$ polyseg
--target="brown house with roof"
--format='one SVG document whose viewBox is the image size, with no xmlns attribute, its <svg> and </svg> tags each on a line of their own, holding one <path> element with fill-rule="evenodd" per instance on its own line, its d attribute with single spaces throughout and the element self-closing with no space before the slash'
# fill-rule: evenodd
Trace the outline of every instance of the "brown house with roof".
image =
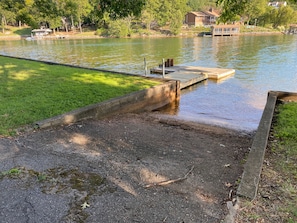
<svg viewBox="0 0 297 223">
<path fill-rule="evenodd" d="M 219 16 L 214 10 L 210 9 L 209 11 L 203 11 L 193 12 L 193 11 L 186 14 L 185 18 L 185 22 L 188 26 L 192 26 L 196 27 L 199 26 L 212 25 L 216 24 L 216 21 Z"/>
</svg>

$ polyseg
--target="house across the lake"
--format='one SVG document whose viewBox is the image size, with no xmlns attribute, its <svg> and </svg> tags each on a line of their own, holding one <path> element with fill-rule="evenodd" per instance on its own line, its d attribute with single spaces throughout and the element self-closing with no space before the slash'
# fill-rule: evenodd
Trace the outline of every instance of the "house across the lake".
<svg viewBox="0 0 297 223">
<path fill-rule="evenodd" d="M 187 26 L 192 26 L 196 27 L 201 26 L 213 25 L 216 24 L 216 21 L 219 16 L 218 12 L 217 14 L 213 9 L 208 10 L 210 11 L 199 11 L 195 12 L 193 11 L 186 14 L 185 19 L 185 24 L 189 25 Z"/>
<path fill-rule="evenodd" d="M 240 31 L 240 26 L 238 25 L 213 25 L 211 28 L 211 35 L 214 36 L 228 36 L 239 35 Z"/>
<path fill-rule="evenodd" d="M 268 7 L 269 6 L 276 8 L 280 8 L 282 6 L 287 6 L 287 2 L 285 1 L 277 2 L 279 1 L 271 1 L 268 3 Z"/>
</svg>

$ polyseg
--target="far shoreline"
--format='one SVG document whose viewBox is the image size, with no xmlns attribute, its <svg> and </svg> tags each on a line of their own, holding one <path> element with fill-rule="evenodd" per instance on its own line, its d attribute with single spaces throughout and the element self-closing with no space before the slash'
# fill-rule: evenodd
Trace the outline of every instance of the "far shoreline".
<svg viewBox="0 0 297 223">
<path fill-rule="evenodd" d="M 86 35 L 79 33 L 72 33 L 58 32 L 56 33 L 48 36 L 43 39 L 121 39 L 121 38 L 114 37 L 110 37 L 98 36 L 94 34 Z M 175 37 L 184 38 L 188 38 L 201 37 L 203 36 L 199 36 L 200 32 L 194 33 L 196 34 L 190 33 L 190 34 L 185 32 L 175 36 L 171 35 L 160 34 L 144 35 L 134 35 L 129 37 L 125 37 L 122 39 L 127 39 L 146 38 L 177 38 Z M 279 31 L 280 32 L 243 32 L 238 34 L 233 36 L 256 36 L 277 35 L 284 35 L 284 33 Z M 27 35 L 22 36 L 20 35 L 0 35 L 0 41 L 3 40 L 21 40 L 31 36 Z"/>
</svg>

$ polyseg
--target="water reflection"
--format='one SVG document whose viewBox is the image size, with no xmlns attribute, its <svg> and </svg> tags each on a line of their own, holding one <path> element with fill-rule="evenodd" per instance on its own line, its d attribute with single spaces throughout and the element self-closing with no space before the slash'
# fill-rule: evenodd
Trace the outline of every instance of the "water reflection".
<svg viewBox="0 0 297 223">
<path fill-rule="evenodd" d="M 144 74 L 143 59 L 145 57 L 149 67 L 153 67 L 161 63 L 162 58 L 174 58 L 174 63 L 189 66 L 232 68 L 236 70 L 235 75 L 227 79 L 217 82 L 209 81 L 193 86 L 182 92 L 180 104 L 164 112 L 180 118 L 221 125 L 228 127 L 251 131 L 256 129 L 260 120 L 269 90 L 297 91 L 297 36 L 276 35 L 274 36 L 245 36 L 202 38 L 170 38 L 130 39 L 99 39 L 85 40 L 81 39 L 75 40 L 66 39 L 62 40 L 23 41 L 0 41 L 0 54 L 16 56 L 104 69 L 140 74 Z"/>
<path fill-rule="evenodd" d="M 184 118 L 189 118 L 208 123 L 244 130 L 251 131 L 257 128 L 266 100 L 268 90 L 276 90 L 297 91 L 296 63 L 297 59 L 296 44 L 296 37 L 288 36 L 241 36 L 233 38 L 234 37 L 213 38 L 207 50 L 212 53 L 213 58 L 206 56 L 205 64 L 218 67 L 228 67 L 236 69 L 236 73 L 234 77 L 228 79 L 218 83 L 208 82 L 207 85 L 200 86 L 191 94 L 182 95 L 178 116 Z M 199 60 L 186 65 L 203 65 Z"/>
</svg>

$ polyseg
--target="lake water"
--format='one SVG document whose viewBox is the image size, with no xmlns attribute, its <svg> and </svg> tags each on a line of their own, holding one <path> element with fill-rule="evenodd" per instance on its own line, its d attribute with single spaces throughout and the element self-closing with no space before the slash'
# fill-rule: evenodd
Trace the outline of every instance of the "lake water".
<svg viewBox="0 0 297 223">
<path fill-rule="evenodd" d="M 178 118 L 218 125 L 248 131 L 256 130 L 259 123 L 269 90 L 288 91 L 297 92 L 297 36 L 287 35 L 273 35 L 271 36 L 249 36 L 217 37 L 211 38 L 207 37 L 185 38 L 107 39 L 69 40 L 71 39 L 31 41 L 22 40 L 14 41 L 0 41 L 0 54 L 83 66 L 138 74 L 144 74 L 143 61 L 145 57 L 149 67 L 153 67 L 161 63 L 162 58 L 173 58 L 175 64 L 197 66 L 227 68 L 232 68 L 236 70 L 235 75 L 222 81 L 216 82 L 209 80 L 182 91 L 180 105 L 173 111 L 167 111 L 169 115 L 174 115 Z"/>
</svg>

